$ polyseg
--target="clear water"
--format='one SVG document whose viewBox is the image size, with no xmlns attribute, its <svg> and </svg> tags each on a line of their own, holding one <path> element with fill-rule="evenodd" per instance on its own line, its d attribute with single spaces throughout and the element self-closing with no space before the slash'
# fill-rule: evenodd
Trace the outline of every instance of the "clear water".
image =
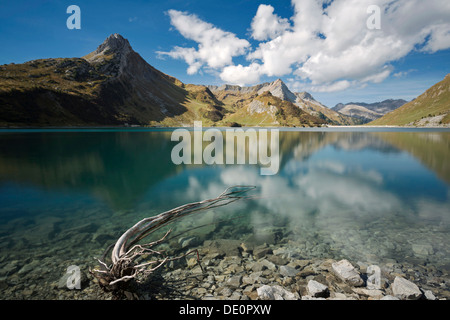
<svg viewBox="0 0 450 320">
<path fill-rule="evenodd" d="M 258 165 L 173 165 L 170 152 L 177 143 L 171 141 L 171 131 L 158 129 L 63 129 L 58 130 L 2 130 L 0 136 L 0 287 L 8 292 L 2 299 L 17 298 L 54 298 L 49 293 L 49 286 L 60 278 L 69 265 L 78 265 L 85 269 L 95 264 L 94 258 L 137 221 L 185 203 L 216 197 L 229 186 L 246 184 L 258 187 L 253 192 L 254 198 L 183 219 L 173 227 L 178 231 L 192 229 L 189 233 L 201 241 L 216 238 L 245 239 L 251 236 L 269 237 L 275 243 L 301 246 L 302 258 L 326 257 L 371 263 L 393 262 L 429 266 L 447 276 L 450 269 L 450 130 L 367 129 L 287 130 L 280 132 L 280 172 L 273 176 L 261 176 Z"/>
</svg>

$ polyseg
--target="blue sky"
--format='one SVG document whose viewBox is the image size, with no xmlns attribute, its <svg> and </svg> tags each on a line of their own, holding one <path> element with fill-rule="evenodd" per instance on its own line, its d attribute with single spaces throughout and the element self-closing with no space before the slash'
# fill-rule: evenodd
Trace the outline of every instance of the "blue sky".
<svg viewBox="0 0 450 320">
<path fill-rule="evenodd" d="M 80 57 L 90 53 L 112 33 L 119 33 L 129 40 L 133 48 L 152 66 L 187 83 L 219 85 L 225 83 L 248 85 L 281 79 L 294 91 L 308 91 L 319 101 L 330 107 L 340 102 L 376 102 L 391 98 L 411 100 L 445 77 L 450 71 L 450 0 L 285 0 L 275 1 L 253 0 L 230 1 L 178 0 L 154 1 L 27 1 L 23 0 L 11 1 L 0 0 L 0 64 L 19 63 L 39 58 Z M 81 30 L 70 30 L 66 27 L 67 7 L 74 4 L 81 8 Z M 368 29 L 367 20 L 375 15 L 366 10 L 372 3 L 381 8 L 379 29 Z"/>
</svg>

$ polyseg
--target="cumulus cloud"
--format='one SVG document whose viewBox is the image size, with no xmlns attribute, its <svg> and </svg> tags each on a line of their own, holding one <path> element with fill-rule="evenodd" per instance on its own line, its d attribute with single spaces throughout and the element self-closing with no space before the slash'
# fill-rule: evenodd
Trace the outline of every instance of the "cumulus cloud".
<svg viewBox="0 0 450 320">
<path fill-rule="evenodd" d="M 246 66 L 242 66 L 241 64 L 237 65 L 231 65 L 224 68 L 220 75 L 221 79 L 227 83 L 236 84 L 242 86 L 249 83 L 258 83 L 261 75 L 261 65 L 254 63 L 250 64 L 252 65 Z"/>
<path fill-rule="evenodd" d="M 158 52 L 159 55 L 166 55 L 176 59 L 183 59 L 189 65 L 188 74 L 195 74 L 204 66 L 215 69 L 221 68 L 232 64 L 233 57 L 244 55 L 251 44 L 247 40 L 238 38 L 232 33 L 220 29 L 211 24 L 200 19 L 196 15 L 174 10 L 169 10 L 168 13 L 172 25 L 187 39 L 192 40 L 198 43 L 198 48 L 189 48 L 175 47 L 171 52 Z"/>
<path fill-rule="evenodd" d="M 193 74 L 199 71 L 204 65 L 216 70 L 224 82 L 232 84 L 256 84 L 262 76 L 289 76 L 293 85 L 297 82 L 317 92 L 327 92 L 340 91 L 353 87 L 360 87 L 370 83 L 379 83 L 396 73 L 391 64 L 414 51 L 431 53 L 450 48 L 450 1 L 430 0 L 292 0 L 293 14 L 289 19 L 278 16 L 273 6 L 261 4 L 251 22 L 251 37 L 258 42 L 252 47 L 248 41 L 228 32 L 219 29 L 193 15 L 173 10 L 169 11 L 172 25 L 186 38 L 198 42 L 198 48 L 175 48 L 166 54 L 177 59 L 184 59 L 189 65 L 188 73 Z M 377 5 L 380 9 L 380 29 L 374 29 L 367 26 L 375 14 L 367 9 Z M 233 57 L 244 56 L 249 65 L 233 64 Z"/>
<path fill-rule="evenodd" d="M 284 19 L 274 14 L 274 8 L 269 5 L 260 5 L 254 18 L 251 24 L 252 36 L 255 40 L 263 41 L 275 38 L 280 35 L 285 31 L 290 28 L 290 24 L 288 19 Z"/>
</svg>

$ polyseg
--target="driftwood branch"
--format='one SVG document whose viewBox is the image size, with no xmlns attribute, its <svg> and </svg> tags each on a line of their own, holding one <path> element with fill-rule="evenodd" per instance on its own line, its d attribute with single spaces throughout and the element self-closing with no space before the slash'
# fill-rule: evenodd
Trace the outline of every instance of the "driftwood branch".
<svg viewBox="0 0 450 320">
<path fill-rule="evenodd" d="M 249 186 L 235 186 L 226 189 L 222 194 L 215 198 L 187 204 L 162 213 L 158 215 L 141 220 L 128 230 L 112 245 L 106 250 L 101 259 L 98 260 L 100 268 L 89 271 L 99 280 L 99 284 L 106 290 L 117 290 L 117 285 L 123 284 L 133 279 L 138 280 L 140 278 L 144 279 L 167 262 L 176 260 L 191 254 L 196 251 L 195 250 L 176 257 L 165 257 L 163 252 L 152 249 L 166 240 L 171 231 L 170 229 L 161 239 L 148 243 L 138 244 L 144 239 L 160 228 L 189 215 L 203 211 L 227 205 L 241 199 L 246 198 L 245 194 L 256 187 Z M 137 263 L 137 260 L 143 256 L 150 257 L 154 257 L 148 261 L 141 263 Z M 106 263 L 106 257 L 111 248 L 111 264 Z"/>
</svg>

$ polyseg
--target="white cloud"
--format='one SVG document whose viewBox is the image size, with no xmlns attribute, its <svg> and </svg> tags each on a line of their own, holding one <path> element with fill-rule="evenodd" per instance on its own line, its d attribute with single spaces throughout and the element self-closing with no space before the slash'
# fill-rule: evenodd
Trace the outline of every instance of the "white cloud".
<svg viewBox="0 0 450 320">
<path fill-rule="evenodd" d="M 196 73 L 205 65 L 218 71 L 222 80 L 231 84 L 256 84 L 262 76 L 288 76 L 298 82 L 303 84 L 308 83 L 312 91 L 325 92 L 341 91 L 353 87 L 361 87 L 371 83 L 380 83 L 396 72 L 391 64 L 416 50 L 431 53 L 450 48 L 450 1 L 434 0 L 292 0 L 294 13 L 289 19 L 278 16 L 272 6 L 261 3 L 251 23 L 251 37 L 259 42 L 252 48 L 247 40 L 239 39 L 233 34 L 219 29 L 195 16 L 173 10 L 169 11 L 172 25 L 185 37 L 198 43 L 198 48 L 175 48 L 166 54 L 178 59 L 183 59 L 189 64 L 189 74 Z M 381 14 L 381 30 L 367 28 L 367 21 L 373 15 L 366 10 L 373 5 L 379 6 Z M 240 55 L 245 56 L 249 65 L 234 65 L 232 59 Z"/>
<path fill-rule="evenodd" d="M 269 5 L 260 5 L 257 11 L 256 15 L 253 19 L 251 24 L 252 36 L 255 40 L 263 41 L 275 38 L 283 33 L 287 30 L 290 26 L 288 19 L 283 19 L 273 13 L 275 9 Z"/>
<path fill-rule="evenodd" d="M 251 44 L 246 40 L 237 38 L 233 33 L 224 31 L 200 19 L 195 15 L 175 10 L 169 10 L 168 14 L 171 20 L 171 24 L 187 39 L 192 40 L 198 43 L 198 48 L 187 48 L 175 47 L 171 52 L 158 52 L 159 55 L 167 55 L 175 59 L 184 59 L 189 66 L 188 70 L 188 74 L 195 74 L 205 65 L 210 68 L 217 69 L 225 67 L 232 64 L 233 57 L 244 55 Z"/>
<path fill-rule="evenodd" d="M 342 91 L 346 89 L 351 87 L 352 83 L 349 81 L 345 80 L 341 80 L 336 82 L 323 84 L 324 85 L 309 86 L 308 91 L 317 92 L 335 92 Z"/>
<path fill-rule="evenodd" d="M 230 83 L 240 85 L 242 86 L 248 83 L 255 83 L 259 82 L 260 76 L 261 76 L 260 65 L 256 63 L 253 63 L 248 66 L 242 66 L 241 64 L 228 66 L 224 68 L 219 77 L 226 83 Z"/>
<path fill-rule="evenodd" d="M 425 46 L 423 50 L 432 53 L 436 52 L 440 50 L 445 49 L 450 47 L 450 24 L 445 24 L 441 25 L 436 25 L 432 27 L 430 31 L 431 37 L 427 44 Z"/>
</svg>

